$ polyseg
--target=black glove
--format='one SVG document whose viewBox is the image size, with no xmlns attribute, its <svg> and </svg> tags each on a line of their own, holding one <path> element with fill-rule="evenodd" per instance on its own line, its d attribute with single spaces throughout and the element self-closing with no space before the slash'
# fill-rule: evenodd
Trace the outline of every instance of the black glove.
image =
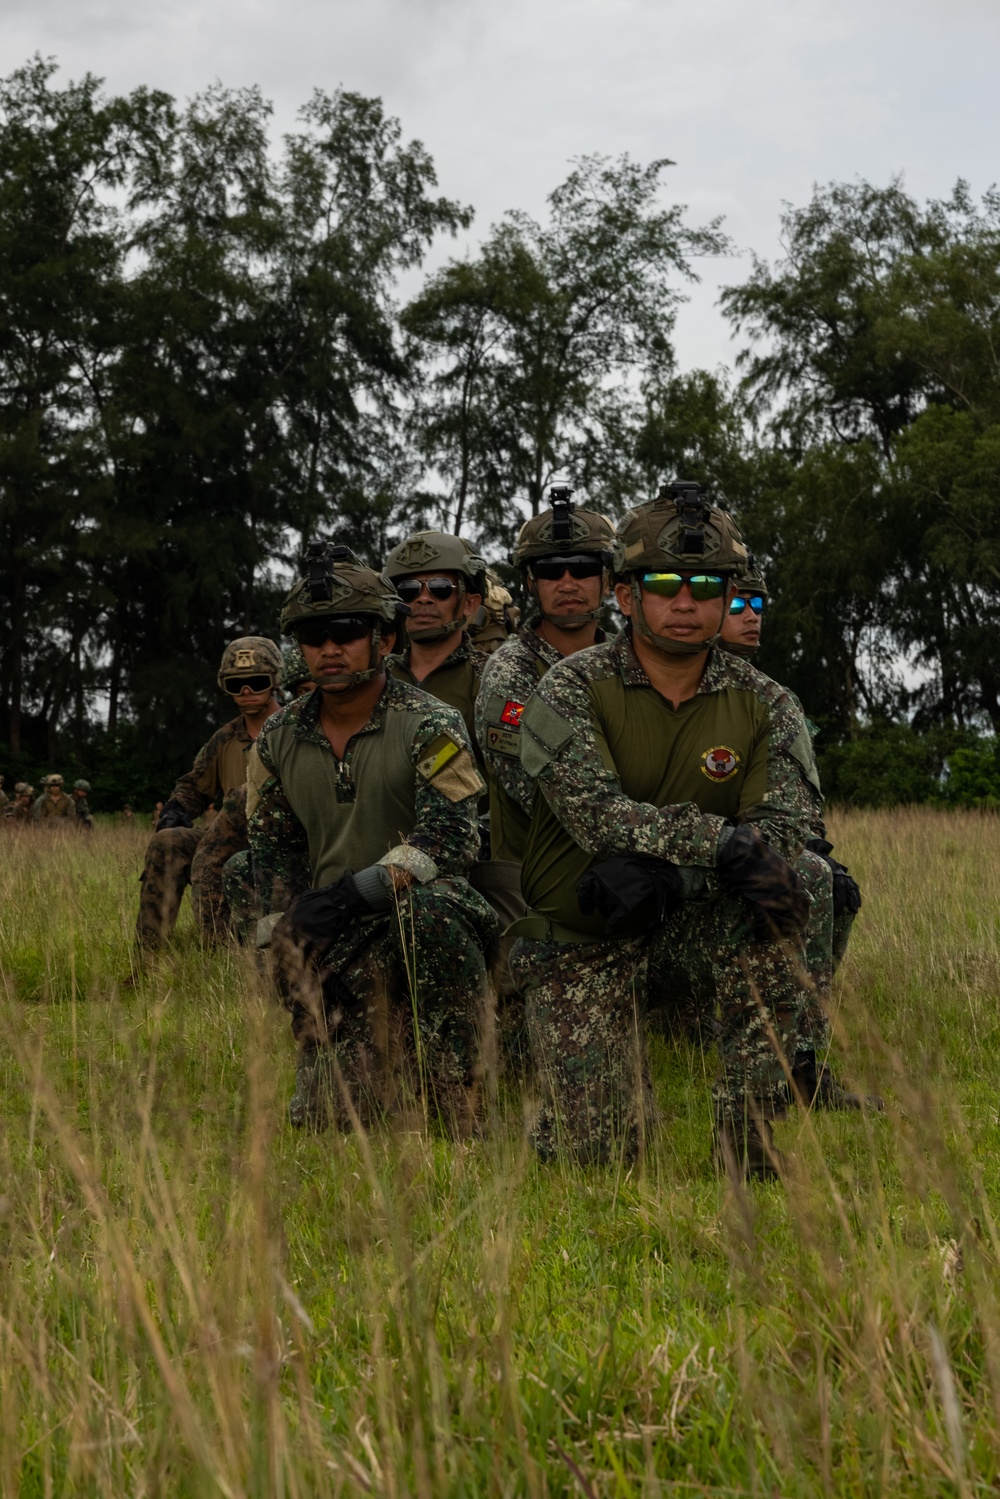
<svg viewBox="0 0 1000 1499">
<path fill-rule="evenodd" d="M 833 872 L 833 903 L 835 916 L 839 916 L 846 911 L 855 916 L 862 907 L 862 899 L 860 889 L 857 882 L 849 873 L 847 867 L 830 857 L 833 845 L 825 839 L 816 838 L 808 841 L 805 846 L 806 849 L 819 855 L 827 862 Z"/>
<path fill-rule="evenodd" d="M 169 799 L 164 805 L 156 826 L 156 831 L 179 827 L 190 829 L 193 825 L 192 819 L 180 803 L 173 799 Z"/>
<path fill-rule="evenodd" d="M 763 920 L 765 932 L 785 937 L 800 937 L 803 931 L 809 914 L 809 899 L 802 881 L 791 865 L 748 824 L 739 824 L 722 849 L 717 858 L 717 871 L 720 882 L 726 889 L 750 902 Z"/>
<path fill-rule="evenodd" d="M 638 935 L 663 922 L 669 913 L 679 905 L 683 894 L 683 876 L 675 864 L 651 855 L 640 854 L 607 859 L 593 866 L 577 883 L 576 893 L 580 911 L 587 917 L 596 910 L 605 919 L 607 936 Z"/>
<path fill-rule="evenodd" d="M 328 944 L 338 933 L 340 929 L 362 915 L 371 913 L 372 908 L 359 892 L 352 871 L 346 871 L 338 880 L 327 886 L 305 891 L 292 903 L 287 913 L 287 921 L 299 934 L 318 946 Z"/>
</svg>

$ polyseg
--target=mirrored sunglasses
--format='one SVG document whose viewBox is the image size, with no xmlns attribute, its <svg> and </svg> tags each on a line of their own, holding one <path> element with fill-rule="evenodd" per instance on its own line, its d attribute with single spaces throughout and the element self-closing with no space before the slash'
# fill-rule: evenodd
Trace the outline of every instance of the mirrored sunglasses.
<svg viewBox="0 0 1000 1499">
<path fill-rule="evenodd" d="M 642 575 L 641 583 L 644 590 L 662 597 L 675 598 L 686 583 L 689 587 L 692 598 L 698 601 L 717 599 L 723 596 L 727 582 L 722 576 L 709 574 L 682 575 L 677 573 L 647 572 Z"/>
<path fill-rule="evenodd" d="M 224 677 L 224 689 L 229 695 L 238 696 L 245 688 L 256 694 L 270 689 L 272 685 L 272 677 L 267 674 L 252 674 L 254 675 L 232 676 Z"/>
<path fill-rule="evenodd" d="M 764 599 L 762 595 L 741 596 L 737 595 L 732 601 L 728 612 L 733 615 L 743 614 L 747 606 L 758 615 L 762 614 L 764 607 Z"/>
<path fill-rule="evenodd" d="M 531 575 L 537 580 L 558 581 L 568 572 L 573 579 L 580 580 L 601 576 L 604 570 L 604 563 L 600 555 L 588 554 L 573 554 L 562 556 L 554 556 L 532 560 L 530 564 Z"/>
<path fill-rule="evenodd" d="M 350 643 L 361 639 L 372 633 L 373 619 L 367 616 L 331 615 L 296 621 L 292 627 L 292 633 L 299 644 L 319 648 L 329 639 L 337 645 Z"/>
<path fill-rule="evenodd" d="M 411 604 L 419 598 L 425 588 L 433 599 L 443 602 L 447 600 L 456 592 L 458 585 L 454 580 L 444 577 L 432 577 L 426 580 L 411 578 L 402 579 L 395 583 L 396 592 L 404 602 Z"/>
</svg>

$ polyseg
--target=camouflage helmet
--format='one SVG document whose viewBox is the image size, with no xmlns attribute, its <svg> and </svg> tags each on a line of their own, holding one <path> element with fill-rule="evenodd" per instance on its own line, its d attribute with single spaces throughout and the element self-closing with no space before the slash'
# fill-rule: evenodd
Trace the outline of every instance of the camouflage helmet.
<svg viewBox="0 0 1000 1499">
<path fill-rule="evenodd" d="M 698 483 L 678 482 L 666 485 L 654 501 L 628 510 L 617 527 L 613 563 L 617 579 L 630 582 L 633 602 L 632 624 L 643 639 L 669 655 L 699 654 L 718 643 L 724 616 L 720 616 L 720 630 L 703 641 L 677 641 L 654 635 L 646 621 L 641 598 L 641 575 L 648 571 L 712 572 L 731 578 L 745 568 L 750 554 L 732 517 L 712 504 Z"/>
<path fill-rule="evenodd" d="M 32 788 L 28 782 L 20 781 L 15 784 L 14 789 L 15 796 L 19 796 L 27 793 L 33 791 L 33 786 Z"/>
<path fill-rule="evenodd" d="M 492 568 L 488 568 L 486 575 L 486 594 L 483 604 L 469 627 L 469 634 L 477 649 L 487 654 L 497 650 L 518 627 L 520 612 L 500 577 Z"/>
<path fill-rule="evenodd" d="M 527 575 L 527 586 L 542 617 L 546 617 L 539 603 L 530 575 L 531 561 L 555 557 L 593 554 L 600 557 L 606 567 L 610 567 L 615 534 L 612 522 L 598 512 L 577 508 L 572 504 L 573 489 L 567 481 L 557 478 L 548 488 L 550 507 L 521 526 L 510 560 Z M 599 617 L 600 609 L 595 609 L 571 616 L 551 616 L 561 628 L 575 630 L 592 623 Z"/>
<path fill-rule="evenodd" d="M 373 615 L 379 620 L 394 624 L 399 616 L 408 612 L 386 575 L 362 565 L 348 547 L 320 542 L 309 544 L 305 562 L 304 575 L 293 587 L 284 602 L 281 614 L 281 630 L 286 635 L 294 634 L 294 625 L 300 620 L 339 615 Z"/>
<path fill-rule="evenodd" d="M 78 779 L 74 782 L 73 789 L 75 791 L 81 791 L 88 795 L 91 790 L 91 784 L 84 779 Z"/>
<path fill-rule="evenodd" d="M 48 787 L 56 786 L 60 788 L 64 787 L 64 778 L 62 774 L 56 773 L 52 773 L 43 778 L 42 784 Z"/>
<path fill-rule="evenodd" d="M 748 552 L 745 566 L 740 571 L 737 576 L 737 594 L 758 594 L 766 598 L 769 594 L 761 567 L 757 558 L 754 553 Z"/>
<path fill-rule="evenodd" d="M 237 638 L 228 644 L 223 653 L 217 678 L 220 689 L 225 690 L 224 682 L 228 677 L 255 674 L 268 674 L 273 686 L 279 676 L 282 662 L 279 649 L 273 641 L 265 637 L 247 636 Z"/>
<path fill-rule="evenodd" d="M 423 531 L 415 534 L 392 549 L 385 563 L 385 573 L 394 583 L 418 573 L 439 570 L 458 574 L 458 606 L 455 618 L 444 625 L 417 628 L 407 625 L 409 639 L 422 643 L 443 639 L 464 627 L 465 623 L 460 606 L 466 593 L 471 592 L 485 599 L 487 588 L 485 561 L 464 538 L 439 531 Z"/>
<path fill-rule="evenodd" d="M 280 685 L 285 691 L 295 695 L 298 688 L 304 682 L 314 683 L 312 677 L 300 648 L 296 643 L 283 651 Z"/>
</svg>

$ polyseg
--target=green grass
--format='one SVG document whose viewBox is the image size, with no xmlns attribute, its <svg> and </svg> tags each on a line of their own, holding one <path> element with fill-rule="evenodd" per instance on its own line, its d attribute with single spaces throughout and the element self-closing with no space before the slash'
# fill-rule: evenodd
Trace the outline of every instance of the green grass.
<svg viewBox="0 0 1000 1499">
<path fill-rule="evenodd" d="M 602 1171 L 538 1166 L 525 1145 L 520 1097 L 505 1093 L 502 1116 L 488 1140 L 460 1148 L 434 1135 L 300 1136 L 285 1123 L 294 1059 L 287 1023 L 245 952 L 201 953 L 186 908 L 173 950 L 131 987 L 130 940 L 144 832 L 103 826 L 89 838 L 8 831 L 0 845 L 0 1485 L 2 1494 L 283 1495 L 992 1494 L 1000 1475 L 1000 824 L 994 817 L 912 811 L 835 818 L 837 852 L 859 877 L 867 899 L 837 989 L 837 1072 L 887 1098 L 884 1116 L 793 1116 L 779 1126 L 779 1143 L 794 1153 L 791 1181 L 735 1193 L 711 1172 L 706 1059 L 693 1050 L 653 1043 L 661 1120 L 641 1168 Z"/>
</svg>

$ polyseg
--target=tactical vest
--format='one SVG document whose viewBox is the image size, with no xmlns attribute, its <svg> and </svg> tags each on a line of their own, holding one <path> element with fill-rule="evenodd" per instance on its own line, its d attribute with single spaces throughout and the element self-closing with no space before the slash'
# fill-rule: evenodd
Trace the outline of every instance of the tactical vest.
<svg viewBox="0 0 1000 1499">
<path fill-rule="evenodd" d="M 426 711 L 389 708 L 378 731 L 358 734 L 349 743 L 343 761 L 338 760 L 328 741 L 317 742 L 300 738 L 289 721 L 268 731 L 268 746 L 284 793 L 307 836 L 312 883 L 315 887 L 333 882 L 348 869 L 355 870 L 372 865 L 409 835 L 416 823 L 416 773 L 411 748 Z"/>
<path fill-rule="evenodd" d="M 733 686 L 694 696 L 675 709 L 652 686 L 626 685 L 617 669 L 588 684 L 592 721 L 603 766 L 617 778 L 626 797 L 657 808 L 693 802 L 701 812 L 735 820 L 763 801 L 767 790 L 770 716 L 767 706 L 751 691 Z M 580 911 L 575 894 L 577 881 L 598 859 L 582 848 L 561 825 L 542 795 L 538 795 L 525 851 L 521 884 L 530 909 L 561 925 L 592 936 L 601 936 L 605 924 L 598 914 L 586 918 Z"/>
</svg>

